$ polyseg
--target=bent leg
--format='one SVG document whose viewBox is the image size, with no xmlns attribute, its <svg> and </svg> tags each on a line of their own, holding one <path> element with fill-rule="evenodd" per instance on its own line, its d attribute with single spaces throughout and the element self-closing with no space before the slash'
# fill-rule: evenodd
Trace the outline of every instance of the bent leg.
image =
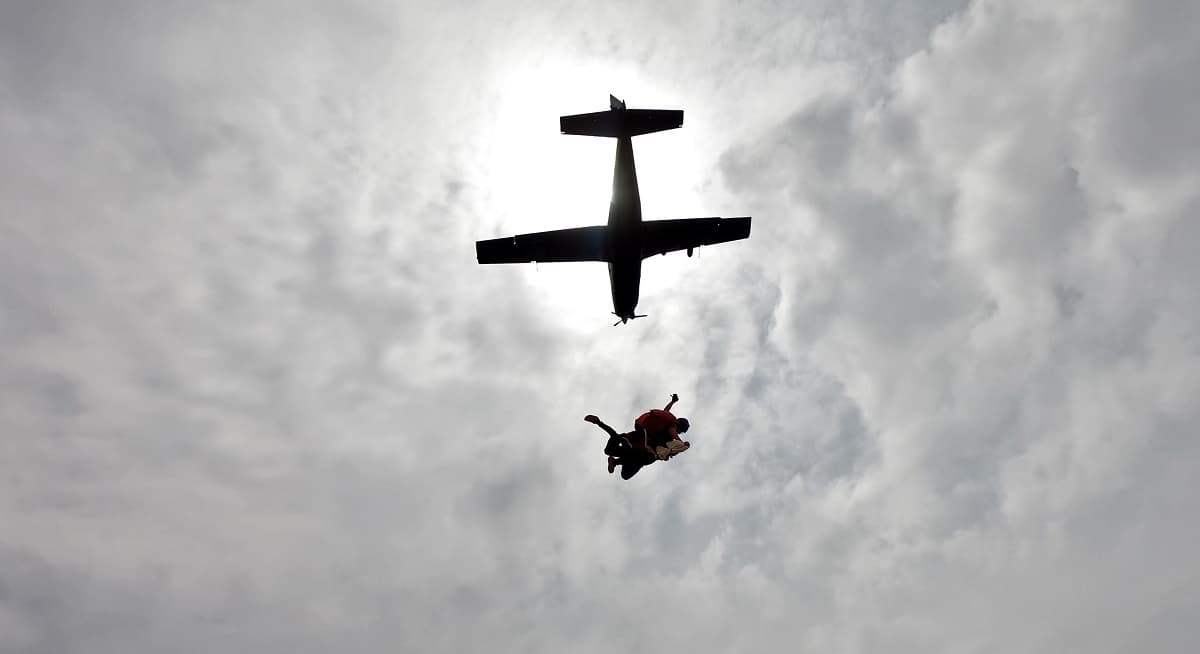
<svg viewBox="0 0 1200 654">
<path fill-rule="evenodd" d="M 621 475 L 623 479 L 627 480 L 634 476 L 640 469 L 655 462 L 655 456 L 643 450 L 635 450 L 630 455 L 621 459 L 621 464 L 622 470 Z"/>
<path fill-rule="evenodd" d="M 603 422 L 597 417 L 593 415 L 589 415 L 585 417 L 585 421 L 590 422 L 602 429 L 613 438 L 620 436 L 615 430 Z"/>
<path fill-rule="evenodd" d="M 645 464 L 639 460 L 637 460 L 633 457 L 628 457 L 621 460 L 621 476 L 623 480 L 628 480 L 636 474 Z"/>
</svg>

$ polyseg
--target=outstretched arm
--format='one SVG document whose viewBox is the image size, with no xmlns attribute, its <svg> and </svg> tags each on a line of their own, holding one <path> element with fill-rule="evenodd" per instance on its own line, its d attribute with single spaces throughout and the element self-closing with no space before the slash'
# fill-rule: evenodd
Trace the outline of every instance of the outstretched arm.
<svg viewBox="0 0 1200 654">
<path fill-rule="evenodd" d="M 673 406 L 678 400 L 678 395 L 672 393 L 670 402 L 665 406 L 664 411 L 670 411 Z"/>
</svg>

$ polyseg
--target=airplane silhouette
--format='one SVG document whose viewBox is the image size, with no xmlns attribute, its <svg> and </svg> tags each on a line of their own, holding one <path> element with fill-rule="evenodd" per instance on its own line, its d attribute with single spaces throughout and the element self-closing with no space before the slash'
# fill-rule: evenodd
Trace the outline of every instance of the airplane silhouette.
<svg viewBox="0 0 1200 654">
<path fill-rule="evenodd" d="M 644 315 L 634 314 L 639 295 L 642 259 L 657 254 L 686 249 L 689 258 L 696 247 L 749 238 L 752 217 L 721 218 L 717 217 L 643 221 L 631 140 L 634 136 L 682 127 L 683 111 L 676 110 L 628 109 L 624 101 L 610 95 L 610 111 L 560 116 L 560 130 L 564 134 L 617 138 L 612 197 L 607 225 L 565 229 L 476 241 L 477 259 L 480 264 L 543 262 L 600 261 L 608 263 L 614 312 L 621 324 Z"/>
</svg>

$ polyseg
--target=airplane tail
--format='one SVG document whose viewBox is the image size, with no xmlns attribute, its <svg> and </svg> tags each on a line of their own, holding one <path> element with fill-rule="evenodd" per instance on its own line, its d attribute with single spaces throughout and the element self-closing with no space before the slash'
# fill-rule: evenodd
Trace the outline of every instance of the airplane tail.
<svg viewBox="0 0 1200 654">
<path fill-rule="evenodd" d="M 681 127 L 683 122 L 683 110 L 628 109 L 624 101 L 610 95 L 610 111 L 598 112 L 564 116 L 560 117 L 560 129 L 563 134 L 568 134 L 615 138 L 629 137 Z"/>
</svg>

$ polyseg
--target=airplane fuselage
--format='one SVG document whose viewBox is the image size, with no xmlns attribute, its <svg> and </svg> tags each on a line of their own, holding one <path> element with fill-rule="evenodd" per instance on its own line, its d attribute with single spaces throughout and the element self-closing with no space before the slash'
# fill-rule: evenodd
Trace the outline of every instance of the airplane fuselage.
<svg viewBox="0 0 1200 654">
<path fill-rule="evenodd" d="M 640 277 L 642 259 L 641 236 L 642 214 L 631 137 L 622 136 L 617 139 L 612 195 L 607 229 L 610 281 L 614 312 L 623 322 L 633 317 L 639 297 Z"/>
</svg>

